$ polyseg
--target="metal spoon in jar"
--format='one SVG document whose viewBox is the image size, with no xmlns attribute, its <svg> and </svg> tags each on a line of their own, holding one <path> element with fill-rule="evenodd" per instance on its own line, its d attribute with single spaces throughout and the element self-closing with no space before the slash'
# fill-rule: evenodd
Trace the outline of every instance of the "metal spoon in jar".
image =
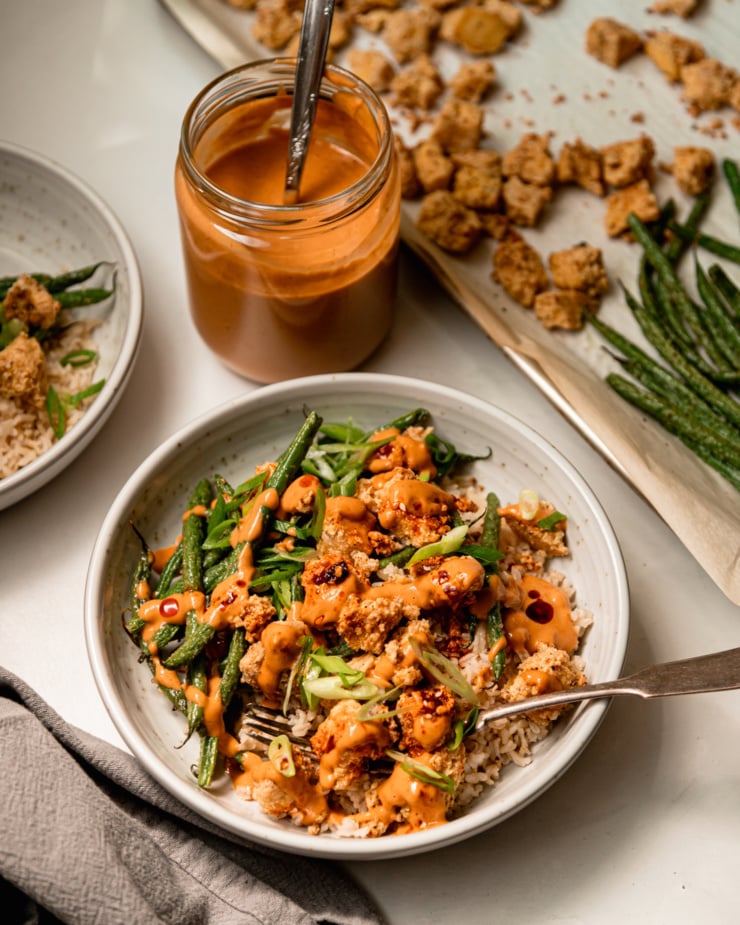
<svg viewBox="0 0 740 925">
<path fill-rule="evenodd" d="M 284 198 L 284 204 L 293 205 L 298 201 L 300 183 L 319 96 L 320 83 L 323 75 L 334 8 L 334 0 L 306 0 L 299 42 L 291 118 Z"/>
</svg>

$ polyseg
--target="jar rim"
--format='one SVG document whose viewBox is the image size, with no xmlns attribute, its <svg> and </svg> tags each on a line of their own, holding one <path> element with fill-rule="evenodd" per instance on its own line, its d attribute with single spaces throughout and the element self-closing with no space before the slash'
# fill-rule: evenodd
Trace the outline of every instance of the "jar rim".
<svg viewBox="0 0 740 925">
<path fill-rule="evenodd" d="M 181 127 L 179 151 L 181 162 L 190 180 L 217 211 L 225 215 L 248 214 L 252 220 L 284 223 L 294 221 L 303 221 L 314 215 L 318 220 L 325 213 L 330 213 L 333 221 L 359 208 L 374 192 L 385 175 L 386 168 L 393 153 L 393 135 L 387 110 L 377 94 L 369 85 L 351 71 L 334 64 L 325 64 L 321 87 L 321 99 L 331 99 L 328 90 L 339 92 L 350 89 L 359 95 L 373 119 L 378 133 L 378 152 L 365 173 L 345 189 L 322 199 L 292 204 L 268 204 L 235 196 L 212 182 L 197 165 L 194 148 L 205 129 L 236 104 L 249 101 L 250 95 L 244 91 L 256 89 L 257 83 L 247 83 L 245 79 L 261 70 L 270 69 L 266 75 L 273 79 L 269 86 L 292 98 L 295 68 L 298 60 L 294 58 L 271 58 L 247 62 L 220 75 L 205 86 L 192 101 L 185 114 Z M 221 103 L 206 117 L 197 137 L 193 134 L 198 120 L 210 104 L 217 103 Z M 266 93 L 253 98 L 262 100 L 273 94 Z"/>
</svg>

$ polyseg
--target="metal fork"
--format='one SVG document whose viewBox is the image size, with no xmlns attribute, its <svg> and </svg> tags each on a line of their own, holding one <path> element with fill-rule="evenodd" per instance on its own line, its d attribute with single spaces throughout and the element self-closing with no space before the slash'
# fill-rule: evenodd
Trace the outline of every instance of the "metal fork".
<svg viewBox="0 0 740 925">
<path fill-rule="evenodd" d="M 586 700 L 600 699 L 623 695 L 635 695 L 644 699 L 736 689 L 740 688 L 740 647 L 724 651 L 645 667 L 634 673 L 616 680 L 551 692 L 494 707 L 481 713 L 476 724 L 476 730 L 495 720 L 514 715 Z M 305 738 L 294 736 L 287 720 L 281 712 L 255 703 L 246 705 L 244 728 L 252 738 L 267 746 L 276 735 L 286 734 L 295 745 L 310 750 L 310 742 Z"/>
</svg>

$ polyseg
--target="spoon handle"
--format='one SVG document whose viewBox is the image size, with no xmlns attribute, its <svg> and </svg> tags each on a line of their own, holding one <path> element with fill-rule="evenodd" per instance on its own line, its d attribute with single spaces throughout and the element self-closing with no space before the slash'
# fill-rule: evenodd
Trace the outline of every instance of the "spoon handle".
<svg viewBox="0 0 740 925">
<path fill-rule="evenodd" d="M 334 9 L 334 0 L 306 0 L 300 36 L 292 110 L 284 198 L 285 204 L 295 204 L 298 198 L 302 172 L 319 96 L 319 89 L 323 73 Z"/>
<path fill-rule="evenodd" d="M 626 694 L 636 695 L 646 699 L 657 697 L 736 689 L 740 688 L 740 647 L 725 651 L 646 667 L 631 675 L 616 680 L 537 695 L 523 700 L 494 707 L 480 714 L 475 728 L 480 728 L 490 721 L 512 715 L 574 702 Z"/>
</svg>

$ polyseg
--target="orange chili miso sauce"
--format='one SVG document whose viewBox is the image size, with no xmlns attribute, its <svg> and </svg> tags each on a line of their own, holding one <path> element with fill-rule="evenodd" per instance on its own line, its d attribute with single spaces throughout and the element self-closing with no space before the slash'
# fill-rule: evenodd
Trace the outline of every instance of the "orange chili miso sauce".
<svg viewBox="0 0 740 925">
<path fill-rule="evenodd" d="M 286 211 L 283 207 L 291 97 L 275 96 L 245 102 L 220 117 L 204 131 L 192 154 L 200 171 L 214 186 L 243 203 L 243 208 L 216 208 L 187 180 L 180 161 L 176 171 L 176 188 L 192 317 L 201 337 L 226 365 L 246 377 L 262 382 L 355 368 L 379 345 L 390 327 L 395 296 L 400 214 L 400 184 L 394 155 L 379 183 L 373 174 L 374 192 L 351 208 L 345 191 L 369 175 L 381 149 L 378 135 L 350 94 L 338 94 L 333 102 L 320 100 L 301 181 L 299 205 Z"/>
</svg>

